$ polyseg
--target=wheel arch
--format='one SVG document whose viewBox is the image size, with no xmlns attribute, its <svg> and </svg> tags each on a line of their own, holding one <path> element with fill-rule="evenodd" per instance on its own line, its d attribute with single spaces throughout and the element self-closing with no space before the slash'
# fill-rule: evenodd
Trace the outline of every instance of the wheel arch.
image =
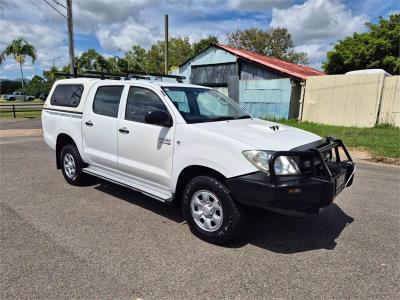
<svg viewBox="0 0 400 300">
<path fill-rule="evenodd" d="M 222 181 L 223 182 L 225 182 L 226 178 L 223 174 L 212 168 L 200 165 L 191 165 L 186 167 L 180 172 L 180 173 L 178 177 L 177 182 L 175 189 L 175 199 L 177 199 L 180 201 L 181 196 L 184 189 L 188 182 L 193 178 L 199 176 L 205 175 L 213 177 Z"/>
<path fill-rule="evenodd" d="M 72 137 L 67 134 L 63 133 L 61 133 L 57 136 L 56 145 L 56 163 L 57 169 L 61 169 L 61 164 L 60 160 L 61 152 L 64 146 L 71 144 L 77 146 L 77 145 L 73 139 Z"/>
</svg>

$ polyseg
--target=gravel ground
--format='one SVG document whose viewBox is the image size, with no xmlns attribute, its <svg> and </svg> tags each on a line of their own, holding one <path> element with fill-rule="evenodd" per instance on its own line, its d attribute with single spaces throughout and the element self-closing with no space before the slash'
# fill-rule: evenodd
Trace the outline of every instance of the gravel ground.
<svg viewBox="0 0 400 300">
<path fill-rule="evenodd" d="M 220 247 L 203 242 L 194 236 L 183 221 L 181 213 L 174 206 L 168 206 L 124 188 L 96 180 L 84 187 L 72 187 L 65 182 L 60 171 L 55 169 L 54 154 L 45 145 L 40 137 L 0 137 L 0 298 L 126 298 L 163 299 L 206 298 L 277 298 L 281 299 L 334 298 L 358 299 L 362 298 L 399 299 L 399 256 L 400 168 L 359 163 L 354 185 L 342 193 L 331 206 L 317 216 L 295 219 L 266 212 L 252 212 L 242 237 L 231 247 Z"/>
</svg>

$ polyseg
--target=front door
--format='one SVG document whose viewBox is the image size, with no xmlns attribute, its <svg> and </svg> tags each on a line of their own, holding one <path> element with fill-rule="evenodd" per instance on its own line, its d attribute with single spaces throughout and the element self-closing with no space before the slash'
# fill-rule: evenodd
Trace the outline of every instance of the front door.
<svg viewBox="0 0 400 300">
<path fill-rule="evenodd" d="M 118 115 L 121 97 L 124 89 L 124 85 L 100 85 L 91 92 L 88 100 L 85 105 L 83 116 L 83 125 L 82 123 L 84 150 L 86 159 L 90 164 L 113 169 L 117 169 L 118 150 L 117 152 L 118 143 L 117 139 L 118 135 Z"/>
<path fill-rule="evenodd" d="M 161 188 L 169 188 L 171 183 L 172 159 L 174 143 L 173 142 L 175 130 L 175 126 L 169 127 L 164 127 L 145 123 L 145 115 L 147 111 L 161 110 L 167 112 L 172 117 L 166 106 L 154 90 L 141 87 L 131 86 L 128 95 L 125 107 L 122 108 L 123 114 L 120 118 L 118 138 L 118 166 L 119 170 L 133 176 L 147 184 L 161 185 Z"/>
</svg>

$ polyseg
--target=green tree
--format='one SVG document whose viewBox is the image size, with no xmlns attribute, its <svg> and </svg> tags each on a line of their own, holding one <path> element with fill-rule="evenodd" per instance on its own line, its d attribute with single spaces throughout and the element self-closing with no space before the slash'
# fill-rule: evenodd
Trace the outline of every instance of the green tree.
<svg viewBox="0 0 400 300">
<path fill-rule="evenodd" d="M 146 71 L 151 72 L 148 70 L 148 54 L 144 48 L 138 45 L 133 45 L 130 51 L 125 52 L 124 60 L 126 61 L 121 61 L 120 64 L 120 68 L 125 66 L 126 63 L 126 69 L 135 71 L 140 72 L 144 72 L 143 67 Z"/>
<path fill-rule="evenodd" d="M 193 55 L 192 45 L 190 44 L 189 39 L 188 37 L 179 37 L 177 38 L 171 38 L 169 41 L 169 59 L 168 70 L 169 70 L 174 67 L 178 66 L 185 61 L 185 60 Z"/>
<path fill-rule="evenodd" d="M 36 49 L 24 39 L 20 37 L 11 42 L 6 48 L 4 52 L 3 52 L 1 56 L 7 56 L 12 55 L 18 64 L 19 64 L 20 68 L 22 83 L 22 88 L 24 88 L 24 80 L 22 66 L 25 62 L 27 56 L 31 58 L 33 64 L 36 59 Z"/>
<path fill-rule="evenodd" d="M 18 81 L 8 80 L 4 79 L 0 79 L 0 94 L 8 94 L 13 92 L 21 88 L 21 83 Z"/>
<path fill-rule="evenodd" d="M 95 50 L 93 49 L 88 49 L 87 51 L 83 52 L 80 56 L 76 58 L 78 73 L 84 73 L 87 71 L 91 71 L 110 72 L 113 68 L 111 61 L 100 54 Z"/>
<path fill-rule="evenodd" d="M 193 54 L 192 47 L 189 41 L 188 37 L 180 37 L 176 38 L 169 38 L 169 54 L 168 69 L 170 69 L 180 65 L 182 63 Z M 151 47 L 147 53 L 147 65 L 150 72 L 163 73 L 164 71 L 164 41 L 159 41 Z"/>
<path fill-rule="evenodd" d="M 97 59 L 97 58 L 100 54 L 95 50 L 93 49 L 88 49 L 87 51 L 83 52 L 80 56 L 76 58 L 76 62 L 78 71 L 78 73 L 83 73 L 86 71 L 93 71 L 97 68 L 95 68 L 95 63 Z"/>
<path fill-rule="evenodd" d="M 47 91 L 47 84 L 43 77 L 35 75 L 32 79 L 32 80 L 27 83 L 24 88 L 23 92 L 28 95 L 32 95 L 38 98 L 41 93 L 46 93 Z"/>
<path fill-rule="evenodd" d="M 159 41 L 155 44 L 153 44 L 147 53 L 147 60 L 146 69 L 148 72 L 159 73 L 163 73 L 164 71 L 164 43 L 163 41 Z"/>
<path fill-rule="evenodd" d="M 199 41 L 192 44 L 192 49 L 193 55 L 205 49 L 211 45 L 216 44 L 220 43 L 219 42 L 217 37 L 212 35 L 210 35 L 206 38 L 202 39 Z"/>
<path fill-rule="evenodd" d="M 102 56 L 103 55 L 98 54 L 95 59 L 93 66 L 96 71 L 105 72 L 109 72 L 111 71 L 111 67 L 108 60 Z"/>
<path fill-rule="evenodd" d="M 280 27 L 273 29 L 269 32 L 269 37 L 268 46 L 266 49 L 266 55 L 287 61 L 300 64 L 308 64 L 308 58 L 307 53 L 303 52 L 296 52 L 293 47 L 295 46 L 290 33 L 284 28 L 278 28 Z"/>
<path fill-rule="evenodd" d="M 109 71 L 112 73 L 126 73 L 128 69 L 128 64 L 126 59 L 125 58 L 121 58 L 117 56 L 115 56 L 107 59 L 107 62 L 109 67 Z"/>
<path fill-rule="evenodd" d="M 46 85 L 45 92 L 48 93 L 50 92 L 52 86 L 57 79 L 55 73 L 60 71 L 54 66 L 52 66 L 49 70 L 43 71 L 43 76 L 46 80 Z M 69 73 L 69 65 L 68 68 L 67 73 Z"/>
<path fill-rule="evenodd" d="M 233 47 L 246 50 L 251 52 L 276 58 L 298 64 L 307 64 L 308 60 L 307 53 L 303 52 L 296 52 L 294 49 L 294 43 L 290 34 L 286 28 L 274 28 L 268 31 L 257 28 L 251 28 L 244 30 L 237 30 L 227 35 L 228 44 Z"/>
<path fill-rule="evenodd" d="M 380 17 L 378 24 L 365 23 L 369 31 L 364 33 L 355 33 L 351 36 L 337 42 L 333 50 L 327 53 L 327 60 L 323 64 L 323 68 L 327 74 L 342 74 L 353 70 L 362 69 L 381 68 L 392 74 L 400 75 L 400 55 L 399 51 L 400 27 L 400 14 L 393 14 L 387 19 Z"/>
</svg>

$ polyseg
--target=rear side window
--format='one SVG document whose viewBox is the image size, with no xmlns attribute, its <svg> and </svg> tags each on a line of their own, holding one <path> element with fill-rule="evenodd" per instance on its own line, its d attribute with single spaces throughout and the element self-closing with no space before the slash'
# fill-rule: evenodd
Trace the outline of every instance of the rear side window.
<svg viewBox="0 0 400 300">
<path fill-rule="evenodd" d="M 117 118 L 118 114 L 118 110 L 121 96 L 124 86 L 103 86 L 98 88 L 95 97 L 93 105 L 93 111 L 97 114 Z"/>
<path fill-rule="evenodd" d="M 76 107 L 79 105 L 84 87 L 82 86 L 84 85 L 72 84 L 59 84 L 61 85 L 57 85 L 52 96 L 50 101 L 51 105 L 71 107 Z"/>
</svg>

